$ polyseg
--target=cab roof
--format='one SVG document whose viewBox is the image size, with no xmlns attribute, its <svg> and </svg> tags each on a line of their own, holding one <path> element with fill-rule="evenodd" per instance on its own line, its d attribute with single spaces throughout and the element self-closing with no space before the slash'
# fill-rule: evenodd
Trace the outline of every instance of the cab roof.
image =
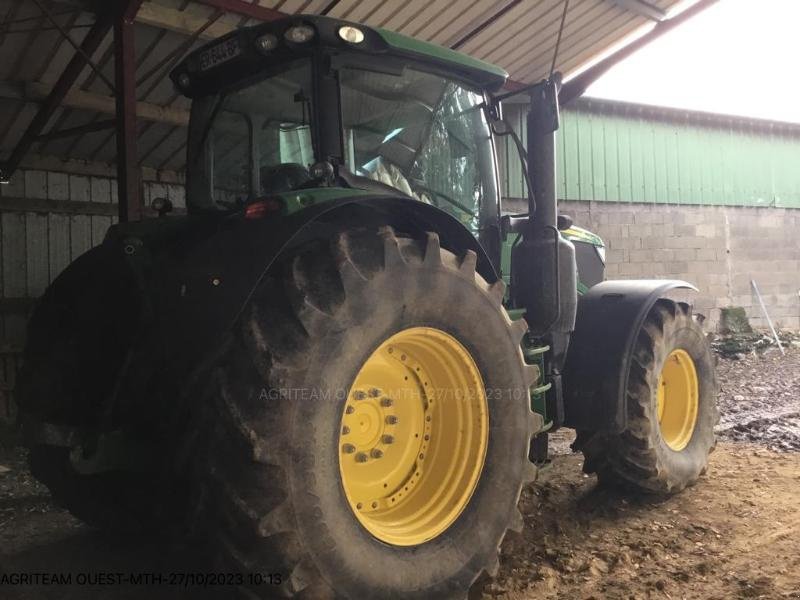
<svg viewBox="0 0 800 600">
<path fill-rule="evenodd" d="M 442 72 L 488 91 L 496 91 L 505 84 L 508 74 L 502 68 L 453 50 L 384 29 L 365 26 L 354 22 L 314 15 L 298 15 L 250 27 L 243 27 L 207 44 L 188 55 L 169 75 L 185 96 L 192 97 L 205 95 L 301 57 L 310 56 L 318 49 L 322 48 L 331 53 L 349 53 L 379 64 L 393 58 L 413 61 L 421 67 Z M 311 26 L 315 35 L 305 43 L 290 42 L 286 37 L 288 30 L 301 25 Z M 340 29 L 346 26 L 357 28 L 365 36 L 359 44 L 346 41 L 339 35 Z M 273 36 L 276 45 L 269 50 L 261 50 L 258 41 L 265 36 Z"/>
</svg>

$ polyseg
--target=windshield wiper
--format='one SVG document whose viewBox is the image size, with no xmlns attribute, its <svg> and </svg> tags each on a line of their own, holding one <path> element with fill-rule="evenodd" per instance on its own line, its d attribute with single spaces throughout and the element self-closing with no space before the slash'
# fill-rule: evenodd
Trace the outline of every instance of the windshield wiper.
<svg viewBox="0 0 800 600">
<path fill-rule="evenodd" d="M 301 103 L 302 117 L 302 125 L 310 125 L 311 105 L 311 100 L 306 95 L 303 89 L 301 87 L 300 91 L 296 92 L 293 98 L 296 103 Z M 308 121 L 307 116 L 306 111 L 308 111 Z"/>
</svg>

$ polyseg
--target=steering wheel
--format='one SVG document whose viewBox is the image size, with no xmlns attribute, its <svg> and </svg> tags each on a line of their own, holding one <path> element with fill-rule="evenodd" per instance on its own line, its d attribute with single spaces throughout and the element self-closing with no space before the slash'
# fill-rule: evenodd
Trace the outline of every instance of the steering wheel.
<svg viewBox="0 0 800 600">
<path fill-rule="evenodd" d="M 267 195 L 273 193 L 285 192 L 297 189 L 312 179 L 307 167 L 297 163 L 284 163 L 278 165 L 261 167 L 260 174 L 260 185 L 262 195 Z"/>
</svg>

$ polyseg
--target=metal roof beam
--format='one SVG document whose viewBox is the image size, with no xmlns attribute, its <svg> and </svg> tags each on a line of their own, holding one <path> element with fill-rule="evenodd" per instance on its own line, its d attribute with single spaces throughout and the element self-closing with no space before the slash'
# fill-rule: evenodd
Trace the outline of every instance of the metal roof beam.
<svg viewBox="0 0 800 600">
<path fill-rule="evenodd" d="M 227 12 L 236 14 L 253 19 L 266 22 L 281 19 L 289 15 L 278 10 L 246 2 L 242 0 L 195 0 L 195 1 L 218 9 Z"/>
<path fill-rule="evenodd" d="M 490 26 L 519 4 L 520 4 L 522 0 L 511 0 L 510 2 L 498 10 L 492 15 L 484 20 L 469 31 L 465 33 L 449 47 L 452 49 L 457 50 L 467 42 Z"/>
<path fill-rule="evenodd" d="M 75 89 L 70 91 L 63 96 L 60 106 L 74 109 L 91 111 L 109 115 L 116 116 L 116 103 L 113 97 Z M 139 101 L 136 105 L 136 116 L 143 120 L 185 127 L 189 125 L 189 110 L 167 107 L 151 103 Z M 0 82 L 0 98 L 22 100 L 33 102 L 40 102 L 48 96 L 52 89 L 47 84 L 39 82 Z"/>
<path fill-rule="evenodd" d="M 176 22 L 181 30 L 185 27 L 179 24 L 185 19 L 191 21 L 205 22 L 206 18 L 194 16 L 181 10 L 173 9 L 155 3 L 149 0 L 106 0 L 50 0 L 51 3 L 73 7 L 74 9 L 97 13 L 115 12 L 128 20 L 134 19 L 138 21 L 147 22 L 147 14 L 153 12 L 167 14 Z M 290 16 L 290 14 L 258 4 L 256 0 L 193 0 L 194 3 L 206 5 L 224 12 L 234 14 L 261 21 L 271 21 Z M 199 26 L 189 29 L 194 32 Z M 123 6 L 112 6 L 117 3 Z M 137 7 L 133 3 L 142 5 Z M 175 30 L 171 27 L 164 28 Z M 143 18 L 142 12 L 146 13 Z"/>
<path fill-rule="evenodd" d="M 76 175 L 84 175 L 111 178 L 117 177 L 116 167 L 108 162 L 94 162 L 81 159 L 66 159 L 61 156 L 43 155 L 30 153 L 23 158 L 19 168 L 28 169 L 70 173 Z M 157 169 L 150 167 L 142 166 L 142 179 L 146 182 L 156 182 L 174 184 L 181 184 L 185 182 L 184 173 L 163 169 Z"/>
<path fill-rule="evenodd" d="M 667 17 L 667 13 L 657 6 L 645 0 L 610 0 L 610 2 L 627 11 L 649 19 L 658 22 L 664 21 Z"/>
<path fill-rule="evenodd" d="M 203 31 L 199 34 L 200 39 L 212 40 L 222 36 L 234 30 L 234 25 L 218 21 L 203 29 L 209 19 L 205 17 L 198 17 L 179 10 L 169 8 L 150 2 L 144 2 L 137 13 L 136 21 L 147 25 L 185 35 L 191 35 L 198 31 Z"/>
<path fill-rule="evenodd" d="M 55 112 L 61 105 L 86 64 L 86 57 L 91 57 L 111 29 L 112 19 L 109 15 L 99 16 L 83 40 L 80 46 L 80 51 L 75 53 L 46 97 L 6 162 L 0 167 L 0 181 L 7 180 L 16 169 L 25 153 L 30 149 L 36 138 L 40 134 Z"/>
<path fill-rule="evenodd" d="M 657 24 L 647 33 L 598 62 L 568 81 L 563 85 L 559 94 L 559 102 L 564 105 L 581 96 L 592 83 L 614 66 L 651 42 L 684 23 L 716 3 L 720 0 L 700 0 L 685 10 L 670 18 Z"/>
<path fill-rule="evenodd" d="M 116 119 L 107 119 L 105 120 L 95 121 L 83 125 L 61 129 L 52 130 L 47 133 L 37 136 L 36 142 L 44 142 L 59 139 L 68 138 L 113 128 L 116 126 Z"/>
<path fill-rule="evenodd" d="M 43 2 L 43 0 L 33 0 L 39 9 L 48 19 L 51 23 L 59 32 L 64 40 L 70 44 L 76 52 L 82 55 L 86 63 L 94 72 L 107 86 L 112 93 L 115 91 L 114 86 L 107 77 L 103 74 L 101 70 L 94 62 L 90 56 L 86 55 L 78 43 L 72 37 L 68 31 L 56 20 L 54 15 Z"/>
</svg>

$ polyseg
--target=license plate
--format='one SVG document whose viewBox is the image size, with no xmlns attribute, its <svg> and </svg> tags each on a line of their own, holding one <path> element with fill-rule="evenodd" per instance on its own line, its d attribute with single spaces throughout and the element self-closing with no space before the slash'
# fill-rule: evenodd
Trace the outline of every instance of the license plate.
<svg viewBox="0 0 800 600">
<path fill-rule="evenodd" d="M 200 55 L 199 60 L 201 72 L 207 70 L 215 66 L 233 59 L 241 54 L 241 49 L 238 38 L 232 38 L 203 51 Z"/>
</svg>

